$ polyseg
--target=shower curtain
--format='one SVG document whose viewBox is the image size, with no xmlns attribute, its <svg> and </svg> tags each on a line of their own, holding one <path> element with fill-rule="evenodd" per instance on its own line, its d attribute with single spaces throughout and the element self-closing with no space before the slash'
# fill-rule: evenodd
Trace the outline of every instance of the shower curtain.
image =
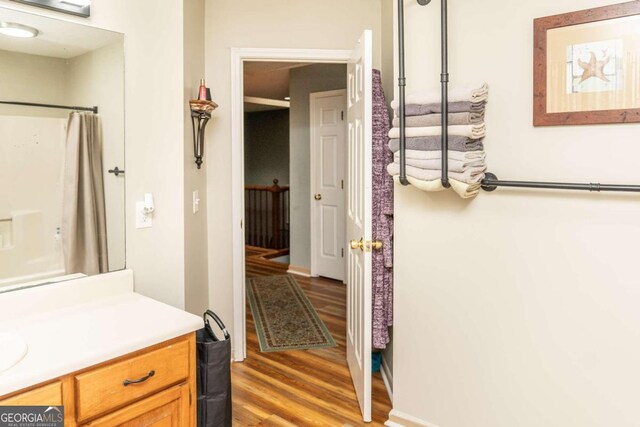
<svg viewBox="0 0 640 427">
<path fill-rule="evenodd" d="M 80 273 L 91 275 L 108 272 L 108 264 L 105 203 L 102 158 L 102 125 L 100 117 L 91 113 L 72 112 L 68 119 L 64 177 L 62 233 L 65 268 L 67 274 Z"/>
</svg>

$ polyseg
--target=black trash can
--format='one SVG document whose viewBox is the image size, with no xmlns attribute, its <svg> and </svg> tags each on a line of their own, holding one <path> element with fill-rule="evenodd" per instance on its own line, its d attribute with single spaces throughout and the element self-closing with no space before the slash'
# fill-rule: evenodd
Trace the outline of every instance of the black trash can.
<svg viewBox="0 0 640 427">
<path fill-rule="evenodd" d="M 220 318 L 213 311 L 209 310 L 204 314 L 205 328 L 196 332 L 197 350 L 197 379 L 198 397 L 197 406 L 199 427 L 232 427 L 232 396 L 230 367 L 231 359 L 231 343 L 230 336 Z M 213 319 L 221 330 L 224 339 L 220 340 L 213 330 L 209 321 L 209 317 Z"/>
</svg>

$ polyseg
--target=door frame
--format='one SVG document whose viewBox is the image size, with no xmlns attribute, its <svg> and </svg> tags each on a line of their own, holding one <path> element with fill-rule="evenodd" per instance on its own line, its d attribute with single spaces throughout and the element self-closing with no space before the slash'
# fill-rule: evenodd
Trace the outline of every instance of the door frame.
<svg viewBox="0 0 640 427">
<path fill-rule="evenodd" d="M 352 55 L 352 50 L 296 49 L 266 48 L 231 48 L 231 167 L 232 177 L 231 181 L 232 207 L 232 238 L 233 242 L 232 255 L 233 309 L 233 361 L 242 362 L 246 357 L 246 300 L 245 261 L 244 210 L 244 115 L 243 64 L 246 61 L 279 62 L 332 63 L 348 64 Z"/>
<path fill-rule="evenodd" d="M 311 193 L 314 193 L 313 189 L 316 188 L 316 176 L 315 135 L 317 123 L 315 123 L 315 116 L 316 110 L 315 101 L 319 98 L 343 95 L 345 99 L 344 112 L 346 115 L 347 101 L 347 89 L 338 89 L 329 91 L 315 92 L 310 94 L 310 179 Z M 319 277 L 316 264 L 317 248 L 317 236 L 316 231 L 318 223 L 314 200 L 310 200 L 310 226 L 311 234 L 310 238 L 311 246 L 311 256 L 310 271 L 312 277 Z M 347 139 L 347 122 L 343 121 L 345 129 L 343 141 L 343 155 L 344 153 L 343 169 L 346 173 L 347 163 L 346 156 L 347 152 L 346 147 Z M 346 224 L 346 190 L 343 194 L 345 205 L 340 219 Z M 344 276 L 343 283 L 346 283 L 346 276 L 347 270 L 345 257 L 344 260 L 343 264 Z M 347 177 L 344 173 L 344 178 L 345 190 L 347 183 Z M 345 236 L 344 249 L 346 252 L 346 238 Z"/>
</svg>

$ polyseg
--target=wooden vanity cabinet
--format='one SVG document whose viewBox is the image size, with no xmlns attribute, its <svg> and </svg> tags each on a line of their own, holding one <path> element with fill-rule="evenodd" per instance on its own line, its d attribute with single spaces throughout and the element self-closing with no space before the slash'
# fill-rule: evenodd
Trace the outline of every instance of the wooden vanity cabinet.
<svg viewBox="0 0 640 427">
<path fill-rule="evenodd" d="M 187 335 L 104 363 L 4 397 L 0 397 L 0 405 L 65 405 L 65 427 L 86 426 L 97 427 L 124 426 L 144 427 L 149 426 L 196 426 L 196 376 L 195 333 Z"/>
<path fill-rule="evenodd" d="M 11 397 L 0 399 L 0 406 L 34 406 L 44 404 L 41 402 L 48 402 L 47 405 L 55 406 L 59 406 L 63 405 L 62 394 L 62 384 L 59 380 L 55 382 L 26 391 L 15 394 Z"/>
</svg>

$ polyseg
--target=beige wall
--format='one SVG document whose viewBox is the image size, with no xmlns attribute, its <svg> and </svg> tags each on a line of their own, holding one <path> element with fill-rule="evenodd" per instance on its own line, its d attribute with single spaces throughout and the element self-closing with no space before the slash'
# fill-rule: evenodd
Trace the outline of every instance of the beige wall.
<svg viewBox="0 0 640 427">
<path fill-rule="evenodd" d="M 91 19 L 84 19 L 18 4 L 5 0 L 0 0 L 0 6 L 23 10 L 125 33 L 125 69 L 126 153 L 127 265 L 135 271 L 136 291 L 177 307 L 185 307 L 185 285 L 184 152 L 184 136 L 183 21 L 183 1 L 164 2 L 161 8 L 156 0 L 93 0 Z M 153 228 L 139 230 L 135 229 L 135 202 L 142 199 L 146 192 L 154 193 L 156 208 Z"/>
<path fill-rule="evenodd" d="M 208 193 L 217 208 L 209 210 L 209 245 L 211 249 L 209 257 L 210 305 L 220 314 L 230 327 L 233 319 L 232 294 L 232 225 L 239 224 L 241 218 L 231 218 L 231 150 L 230 49 L 234 47 L 243 48 L 293 48 L 352 49 L 364 29 L 374 30 L 374 43 L 376 47 L 375 66 L 380 67 L 380 0 L 356 0 L 298 1 L 268 0 L 262 1 L 240 0 L 206 0 L 206 57 L 207 80 L 211 86 L 214 98 L 220 107 L 214 114 L 208 137 Z"/>
<path fill-rule="evenodd" d="M 393 0 L 381 0 L 382 7 L 381 12 L 381 72 L 383 88 L 389 105 L 393 99 L 395 86 L 397 85 L 397 79 L 394 78 L 394 66 L 395 56 L 394 45 L 395 25 L 394 6 L 396 2 Z"/>
<path fill-rule="evenodd" d="M 125 36 L 127 139 L 127 202 L 128 210 L 127 237 L 127 263 L 134 271 L 137 291 L 177 307 L 185 308 L 184 259 L 184 162 L 183 77 L 183 1 L 166 2 L 159 8 L 156 1 L 148 0 L 131 2 L 120 0 L 126 7 L 102 0 L 102 5 L 122 12 L 114 21 L 122 23 Z M 154 193 L 156 207 L 152 229 L 135 230 L 134 202 L 142 200 L 146 192 Z M 100 16 L 100 6 L 95 5 L 96 16 Z"/>
<path fill-rule="evenodd" d="M 66 99 L 65 85 L 67 69 L 67 61 L 63 59 L 0 50 L 0 93 L 3 100 L 50 103 L 64 103 Z M 65 118 L 68 112 L 59 110 L 5 105 L 0 105 L 0 114 L 20 116 Z"/>
<path fill-rule="evenodd" d="M 637 196 L 500 189 L 492 194 L 483 193 L 475 200 L 463 201 L 452 192 L 428 195 L 413 188 L 396 187 L 395 246 L 394 409 L 442 427 L 636 426 L 640 349 L 637 330 L 640 322 L 636 242 L 640 239 L 639 206 Z M 536 2 L 466 1 L 450 2 L 451 84 L 485 79 L 491 87 L 487 118 L 486 148 L 490 169 L 503 179 L 625 183 L 640 183 L 640 170 L 634 162 L 640 153 L 638 125 L 619 125 L 543 128 L 532 128 L 533 18 L 612 3 L 600 0 L 548 0 Z M 409 90 L 439 86 L 439 1 L 424 8 L 407 1 L 407 61 Z"/>
<path fill-rule="evenodd" d="M 189 0 L 184 2 L 184 95 L 183 99 L 184 117 L 184 163 L 185 177 L 184 188 L 185 242 L 185 270 L 186 310 L 196 314 L 202 314 L 208 308 L 208 248 L 207 225 L 207 172 L 208 164 L 206 160 L 199 171 L 195 163 L 193 143 L 193 132 L 188 101 L 197 97 L 200 79 L 205 76 L 204 23 L 204 0 Z M 196 189 L 199 193 L 200 207 L 197 213 L 193 213 L 193 193 Z"/>
</svg>

